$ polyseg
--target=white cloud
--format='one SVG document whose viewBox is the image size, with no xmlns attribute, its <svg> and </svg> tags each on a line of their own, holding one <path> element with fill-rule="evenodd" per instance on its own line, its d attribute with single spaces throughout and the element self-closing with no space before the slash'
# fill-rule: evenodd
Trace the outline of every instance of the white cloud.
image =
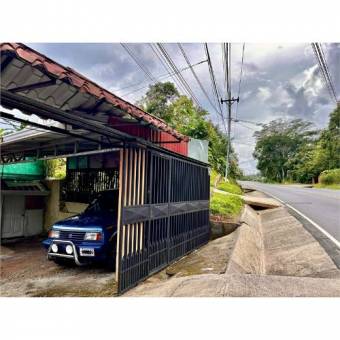
<svg viewBox="0 0 340 340">
<path fill-rule="evenodd" d="M 263 101 L 265 101 L 271 97 L 271 90 L 267 87 L 259 87 L 258 89 L 257 98 Z"/>
</svg>

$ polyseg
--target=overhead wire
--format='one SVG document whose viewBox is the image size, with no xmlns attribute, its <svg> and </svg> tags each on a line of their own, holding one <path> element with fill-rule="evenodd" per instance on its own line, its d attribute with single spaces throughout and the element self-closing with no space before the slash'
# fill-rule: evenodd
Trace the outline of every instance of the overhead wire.
<svg viewBox="0 0 340 340">
<path fill-rule="evenodd" d="M 177 43 L 178 46 L 185 60 L 191 71 L 201 90 L 209 102 L 210 104 L 217 114 L 218 114 L 218 110 L 215 105 L 210 98 L 210 97 L 203 85 L 192 66 L 190 61 L 181 43 Z"/>
<path fill-rule="evenodd" d="M 259 131 L 255 129 L 244 124 L 239 121 L 235 121 L 235 123 L 237 123 L 242 126 L 246 128 L 254 131 Z"/>
<path fill-rule="evenodd" d="M 209 51 L 208 44 L 206 43 L 204 43 L 204 47 L 207 60 L 208 64 L 208 68 L 213 92 L 215 95 L 216 100 L 219 108 L 219 112 L 223 119 L 223 110 L 221 102 L 221 96 L 218 89 L 215 76 L 213 67 Z"/>
<path fill-rule="evenodd" d="M 160 80 L 165 79 L 171 77 L 177 73 L 174 72 L 170 73 L 168 72 L 166 73 L 156 77 L 156 80 Z M 140 87 L 139 88 L 126 93 L 121 95 L 122 96 L 127 96 L 129 95 L 137 92 L 148 87 L 149 85 L 148 83 L 147 85 Z M 207 61 L 205 60 L 204 60 L 197 63 L 191 65 L 191 67 L 195 67 Z M 178 70 L 181 72 L 185 71 L 189 69 L 189 67 L 185 67 Z M 120 90 L 115 90 L 118 91 Z M 130 87 L 132 87 L 131 85 Z"/>
<path fill-rule="evenodd" d="M 237 98 L 240 98 L 241 88 L 243 72 L 244 57 L 245 47 L 245 43 L 243 43 L 242 52 L 241 62 L 240 73 L 238 88 L 238 93 Z M 238 112 L 239 102 L 238 100 L 236 104 L 235 116 L 237 119 Z"/>
<path fill-rule="evenodd" d="M 129 47 L 125 43 L 121 43 L 121 45 L 135 62 L 139 67 L 152 82 L 155 82 L 155 78 L 144 64 L 143 62 L 138 59 L 138 58 Z"/>
<path fill-rule="evenodd" d="M 202 106 L 189 85 L 181 74 L 178 70 L 178 69 L 165 47 L 162 43 L 157 43 L 157 45 L 160 51 L 163 55 L 168 64 L 175 73 L 177 78 L 184 87 L 189 94 L 189 95 L 198 107 L 202 107 Z"/>
<path fill-rule="evenodd" d="M 152 45 L 154 44 L 149 43 L 149 45 L 153 52 L 157 58 L 161 63 L 163 67 L 168 74 L 172 74 L 172 76 L 171 76 L 178 89 L 178 90 L 182 92 L 182 94 L 188 94 L 181 83 L 177 80 L 176 76 L 175 78 L 176 73 L 172 71 L 169 65 L 162 59 L 162 55 L 158 50 L 157 48 Z"/>
<path fill-rule="evenodd" d="M 312 43 L 312 48 L 318 63 L 321 73 L 323 81 L 329 93 L 332 100 L 334 100 L 337 105 L 339 104 L 336 93 L 334 85 L 330 74 L 329 71 L 322 48 L 321 44 L 317 43 Z"/>
<path fill-rule="evenodd" d="M 336 102 L 338 102 L 335 88 L 333 80 L 329 71 L 328 65 L 327 63 L 321 43 L 317 43 L 317 46 L 320 52 L 321 57 L 321 61 L 325 70 L 326 75 L 332 91 L 333 96 Z"/>
</svg>

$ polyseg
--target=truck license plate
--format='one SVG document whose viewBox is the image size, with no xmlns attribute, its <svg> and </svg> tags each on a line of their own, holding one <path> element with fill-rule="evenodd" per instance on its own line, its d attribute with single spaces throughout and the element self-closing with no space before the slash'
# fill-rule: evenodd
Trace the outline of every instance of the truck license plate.
<svg viewBox="0 0 340 340">
<path fill-rule="evenodd" d="M 80 256 L 95 256 L 94 249 L 92 248 L 80 248 Z"/>
</svg>

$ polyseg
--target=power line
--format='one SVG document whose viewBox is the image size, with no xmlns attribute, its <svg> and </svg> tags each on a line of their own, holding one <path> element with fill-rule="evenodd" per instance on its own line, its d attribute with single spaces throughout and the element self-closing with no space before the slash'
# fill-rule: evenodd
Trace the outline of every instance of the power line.
<svg viewBox="0 0 340 340">
<path fill-rule="evenodd" d="M 215 105 L 211 100 L 210 97 L 207 92 L 200 80 L 192 66 L 190 61 L 181 43 L 178 43 L 179 48 L 182 54 L 192 73 L 202 91 L 205 96 L 215 111 L 216 112 L 218 113 L 218 110 Z"/>
<path fill-rule="evenodd" d="M 171 57 L 162 43 L 157 43 L 157 45 L 160 51 L 163 55 L 168 64 L 175 73 L 177 78 L 184 87 L 189 94 L 189 95 L 193 100 L 198 107 L 202 107 L 202 106 L 190 87 L 179 71 L 177 67 Z"/>
<path fill-rule="evenodd" d="M 157 80 L 159 80 L 171 77 L 177 73 L 172 72 L 172 73 L 167 72 L 166 74 L 163 74 L 154 78 Z M 129 95 L 137 92 L 148 87 L 150 85 L 148 84 L 146 85 L 141 87 L 137 89 L 131 91 L 127 93 L 120 95 L 123 96 L 127 96 Z M 205 60 L 204 60 L 197 63 L 191 65 L 192 68 L 203 63 L 207 61 Z M 188 70 L 190 67 L 186 67 L 179 69 L 179 72 L 182 72 Z M 120 90 L 115 90 L 118 91 Z M 130 87 L 132 87 L 131 85 Z"/>
<path fill-rule="evenodd" d="M 204 43 L 204 46 L 208 64 L 208 68 L 211 82 L 212 88 L 219 107 L 219 115 L 221 116 L 225 129 L 226 130 L 223 112 L 223 109 L 220 101 L 221 97 L 217 87 L 216 80 L 213 68 L 207 43 Z"/>
<path fill-rule="evenodd" d="M 237 122 L 242 122 L 252 124 L 258 126 L 262 126 L 263 124 L 264 123 L 260 123 L 252 121 L 240 119 L 232 117 L 232 119 L 231 117 L 232 121 Z"/>
<path fill-rule="evenodd" d="M 250 130 L 255 131 L 259 131 L 255 129 L 244 124 L 237 120 L 236 122 L 235 120 L 235 122 L 244 127 Z"/>
<path fill-rule="evenodd" d="M 128 44 L 121 43 L 121 45 L 135 62 L 139 67 L 146 75 L 152 82 L 155 82 L 155 78 L 154 77 L 148 69 L 144 64 L 144 63 L 139 60 L 132 51 L 127 45 Z"/>
<path fill-rule="evenodd" d="M 240 71 L 239 84 L 238 89 L 238 93 L 237 97 L 240 98 L 241 88 L 242 79 L 243 73 L 244 55 L 245 49 L 245 43 L 243 43 L 242 51 L 241 64 Z M 235 115 L 236 119 L 237 118 L 239 103 L 239 101 L 237 101 Z"/>
<path fill-rule="evenodd" d="M 150 42 L 149 45 L 155 55 L 162 65 L 165 70 L 169 75 L 172 74 L 171 76 L 179 91 L 180 91 L 184 94 L 188 94 L 187 93 L 181 83 L 179 83 L 176 77 L 175 78 L 176 73 L 172 71 L 168 64 L 162 59 L 162 54 L 158 51 L 156 47 L 154 47 Z"/>
<path fill-rule="evenodd" d="M 339 105 L 339 103 L 337 99 L 335 88 L 330 74 L 329 71 L 322 48 L 321 44 L 319 43 L 312 43 L 312 48 L 318 63 L 321 73 L 323 77 L 323 80 L 332 100 L 334 100 L 337 105 Z"/>
<path fill-rule="evenodd" d="M 317 43 L 317 47 L 319 50 L 321 57 L 321 61 L 325 70 L 326 75 L 335 100 L 338 102 L 337 99 L 335 88 L 332 78 L 330 74 L 328 66 L 326 60 L 321 43 Z"/>
</svg>

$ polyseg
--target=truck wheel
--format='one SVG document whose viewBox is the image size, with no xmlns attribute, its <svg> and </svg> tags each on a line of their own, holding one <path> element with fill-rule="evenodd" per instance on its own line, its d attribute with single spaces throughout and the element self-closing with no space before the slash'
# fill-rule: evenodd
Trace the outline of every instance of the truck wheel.
<svg viewBox="0 0 340 340">
<path fill-rule="evenodd" d="M 112 248 L 108 253 L 108 257 L 106 261 L 106 266 L 110 272 L 111 270 L 113 273 L 116 269 L 116 251 L 115 246 L 113 250 Z"/>
</svg>

